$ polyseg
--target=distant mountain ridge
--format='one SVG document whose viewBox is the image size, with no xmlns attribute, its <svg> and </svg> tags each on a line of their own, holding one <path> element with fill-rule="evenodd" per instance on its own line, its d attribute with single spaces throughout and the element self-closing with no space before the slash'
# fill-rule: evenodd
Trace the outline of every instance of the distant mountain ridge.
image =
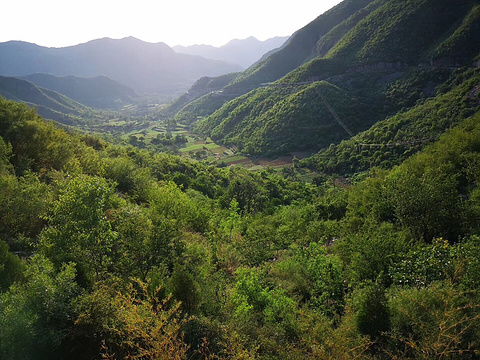
<svg viewBox="0 0 480 360">
<path fill-rule="evenodd" d="M 218 76 L 228 73 L 242 70 L 240 66 L 206 58 L 184 54 L 178 54 L 164 43 L 148 43 L 132 37 L 128 37 L 119 40 L 107 38 L 99 39 L 78 45 L 60 48 L 48 48 L 25 42 L 13 41 L 0 43 L 0 74 L 7 76 L 24 76 L 36 73 L 47 73 L 57 76 L 66 76 L 71 75 L 85 77 L 104 75 L 127 86 L 140 93 L 174 94 L 186 89 L 202 76 Z"/>
<path fill-rule="evenodd" d="M 235 63 L 240 65 L 246 69 L 262 58 L 262 56 L 271 51 L 281 47 L 288 39 L 290 37 L 276 37 L 261 41 L 254 37 L 250 37 L 245 39 L 235 39 L 220 47 L 216 47 L 209 45 L 199 45 L 185 46 L 177 45 L 172 48 L 178 53 L 202 56 L 206 58 L 225 61 L 231 63 Z"/>
<path fill-rule="evenodd" d="M 47 119 L 54 120 L 62 124 L 80 126 L 85 122 L 87 118 L 94 118 L 93 110 L 84 105 L 77 102 L 71 99 L 66 96 L 55 91 L 39 87 L 32 83 L 26 80 L 13 77 L 0 76 L 0 96 L 10 100 L 19 101 L 36 108 L 38 114 Z"/>
<path fill-rule="evenodd" d="M 117 109 L 125 105 L 130 104 L 140 96 L 130 88 L 115 81 L 105 76 L 88 77 L 64 76 L 60 77 L 49 74 L 39 73 L 20 77 L 31 82 L 40 87 L 56 91 L 67 96 L 72 99 L 93 108 L 106 109 Z"/>
</svg>

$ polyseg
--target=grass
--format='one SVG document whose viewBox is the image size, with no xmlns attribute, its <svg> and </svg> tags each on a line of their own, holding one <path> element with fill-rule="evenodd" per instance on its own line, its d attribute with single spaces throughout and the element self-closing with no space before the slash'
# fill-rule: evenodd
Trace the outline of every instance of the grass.
<svg viewBox="0 0 480 360">
<path fill-rule="evenodd" d="M 220 146 L 216 144 L 212 143 L 208 144 L 201 143 L 199 144 L 193 144 L 181 149 L 178 150 L 181 152 L 186 152 L 198 150 L 205 148 L 211 150 L 211 149 L 220 148 Z"/>
</svg>

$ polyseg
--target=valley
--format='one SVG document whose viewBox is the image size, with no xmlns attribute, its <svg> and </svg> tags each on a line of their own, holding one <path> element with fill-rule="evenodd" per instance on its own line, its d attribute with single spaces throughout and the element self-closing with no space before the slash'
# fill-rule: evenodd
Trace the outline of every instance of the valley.
<svg viewBox="0 0 480 360">
<path fill-rule="evenodd" d="M 344 0 L 296 31 L 287 39 L 233 41 L 220 48 L 200 46 L 180 50 L 224 57 L 212 59 L 178 52 L 163 43 L 150 43 L 131 37 L 117 40 L 106 38 L 64 48 L 48 48 L 16 41 L 0 43 L 0 358 L 17 360 L 68 359 L 193 359 L 197 360 L 344 359 L 386 360 L 391 359 L 477 359 L 480 355 L 480 15 L 478 0 Z M 268 43 L 277 44 L 263 54 L 256 52 Z M 227 58 L 250 62 L 246 69 Z"/>
<path fill-rule="evenodd" d="M 256 157 L 250 158 L 238 153 L 238 149 L 224 146 L 214 142 L 211 138 L 192 133 L 190 125 L 173 122 L 167 119 L 162 120 L 154 117 L 136 117 L 132 115 L 132 108 L 128 107 L 114 117 L 112 113 L 111 118 L 83 128 L 91 133 L 99 134 L 117 143 L 128 144 L 141 149 L 147 149 L 154 152 L 166 152 L 178 155 L 188 159 L 196 159 L 220 167 L 232 165 L 241 166 L 250 170 L 259 170 L 268 168 L 281 169 L 286 166 L 291 166 L 293 157 L 303 158 L 306 154 L 299 154 L 269 158 Z M 121 115 L 125 113 L 130 115 Z"/>
</svg>

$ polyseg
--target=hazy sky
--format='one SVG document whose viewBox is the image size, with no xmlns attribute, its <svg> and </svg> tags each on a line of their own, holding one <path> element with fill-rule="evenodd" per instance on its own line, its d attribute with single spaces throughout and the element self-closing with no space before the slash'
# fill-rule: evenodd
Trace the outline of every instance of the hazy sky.
<svg viewBox="0 0 480 360">
<path fill-rule="evenodd" d="M 133 36 L 148 42 L 164 42 L 171 46 L 178 45 L 206 44 L 220 46 L 235 38 L 243 39 L 253 35 L 261 41 L 276 36 L 288 36 L 336 4 L 341 0 L 295 0 L 291 1 L 265 0 L 134 0 L 127 1 L 119 0 L 7 0 L 1 3 L 2 17 L 0 24 L 0 42 L 11 40 L 22 40 L 44 46 L 57 47 L 72 45 L 103 37 L 118 38 Z"/>
</svg>

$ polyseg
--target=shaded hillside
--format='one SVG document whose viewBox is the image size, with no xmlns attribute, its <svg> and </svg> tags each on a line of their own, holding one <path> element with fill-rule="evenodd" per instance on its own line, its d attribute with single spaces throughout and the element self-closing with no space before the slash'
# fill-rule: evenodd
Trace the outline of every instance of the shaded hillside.
<svg viewBox="0 0 480 360">
<path fill-rule="evenodd" d="M 167 108 L 168 113 L 174 114 L 182 109 L 187 104 L 191 103 L 207 94 L 220 91 L 234 79 L 238 76 L 238 73 L 231 73 L 217 77 L 203 77 L 196 81 L 187 92 L 178 98 L 171 104 Z M 207 111 L 206 115 L 210 115 L 215 110 L 219 108 L 223 103 L 222 102 L 219 106 L 211 104 L 210 109 L 213 105 L 213 111 Z M 196 106 L 201 110 L 201 104 Z"/>
<path fill-rule="evenodd" d="M 448 58 L 451 65 L 462 65 L 478 53 L 480 41 L 474 34 L 478 29 L 478 2 L 467 0 L 454 1 L 450 0 L 419 0 L 417 1 L 388 1 L 360 22 L 339 40 L 326 56 L 330 58 L 343 59 L 353 66 L 360 64 L 369 64 L 381 62 L 398 62 L 415 65 L 423 62 L 440 61 Z M 470 51 L 452 52 L 455 46 L 467 47 Z M 469 28 L 468 23 L 476 23 L 474 26 Z"/>
<path fill-rule="evenodd" d="M 280 47 L 284 44 L 288 37 L 276 37 L 268 39 L 264 41 L 257 40 L 255 37 L 250 37 L 246 39 L 235 39 L 220 47 L 216 47 L 209 45 L 175 46 L 172 48 L 178 53 L 183 53 L 193 55 L 198 55 L 210 59 L 220 60 L 241 65 L 245 69 L 249 67 L 260 59 L 261 59 L 263 55 Z"/>
<path fill-rule="evenodd" d="M 173 118 L 177 122 L 189 125 L 201 119 L 210 115 L 223 106 L 227 102 L 231 100 L 236 97 L 221 92 L 217 92 L 213 91 L 215 92 L 210 92 L 200 97 L 196 100 L 188 103 L 177 112 Z"/>
<path fill-rule="evenodd" d="M 11 76 L 22 76 L 34 73 L 48 73 L 58 76 L 72 75 L 86 77 L 105 75 L 141 93 L 150 93 L 173 94 L 185 90 L 198 79 L 203 76 L 217 76 L 227 73 L 241 70 L 240 66 L 215 60 L 211 60 L 196 56 L 176 53 L 164 43 L 147 43 L 132 37 L 116 40 L 104 38 L 73 46 L 61 48 L 47 48 L 24 42 L 12 41 L 0 44 L 0 74 Z"/>
<path fill-rule="evenodd" d="M 305 166 L 326 173 L 349 174 L 367 170 L 374 166 L 388 169 L 399 164 L 407 158 L 436 140 L 444 131 L 460 123 L 465 119 L 476 114 L 480 114 L 480 70 L 471 70 L 464 73 L 457 71 L 447 82 L 447 86 L 438 87 L 439 92 L 437 96 L 427 99 L 417 106 L 399 112 L 393 116 L 378 122 L 368 130 L 360 133 L 352 138 L 326 148 L 303 162 Z M 389 96 L 401 96 L 407 99 L 408 93 L 415 92 L 414 88 L 397 88 L 393 85 Z"/>
<path fill-rule="evenodd" d="M 108 109 L 118 109 L 125 105 L 131 104 L 135 99 L 139 97 L 133 90 L 105 76 L 100 76 L 88 78 L 72 76 L 59 77 L 48 74 L 33 74 L 22 77 L 22 78 L 35 84 L 40 87 L 56 91 L 67 96 L 72 99 L 93 108 Z"/>
<path fill-rule="evenodd" d="M 300 66 L 283 77 L 262 77 L 276 82 L 264 84 L 268 88 L 258 88 L 241 97 L 230 102 L 196 125 L 198 131 L 230 145 L 236 145 L 244 152 L 250 154 L 278 154 L 294 151 L 317 151 L 368 128 L 377 122 L 422 103 L 424 99 L 436 95 L 436 88 L 442 85 L 449 77 L 449 73 L 457 68 L 460 73 L 475 65 L 476 57 L 480 52 L 480 4 L 472 0 L 411 1 L 389 0 L 377 0 L 341 19 L 332 14 L 344 13 L 353 6 L 351 2 L 345 1 L 298 32 L 306 39 L 318 38 L 313 47 L 309 41 L 303 41 L 302 54 L 317 53 L 318 57 Z M 283 58 L 286 64 L 292 59 L 287 51 L 290 45 L 295 43 L 293 36 L 290 44 L 258 65 L 258 69 L 267 69 L 275 57 Z M 260 77 L 250 75 L 250 69 L 237 77 L 224 91 L 228 93 L 238 84 L 246 84 L 247 79 L 259 81 Z M 319 28 L 316 22 L 321 18 L 329 21 L 330 27 Z M 465 81 L 467 77 L 456 76 L 457 81 Z M 348 131 L 342 128 L 341 121 L 347 124 Z"/>
<path fill-rule="evenodd" d="M 255 154 L 276 155 L 296 151 L 306 151 L 317 150 L 350 136 L 335 119 L 326 104 L 335 104 L 335 113 L 344 120 L 348 128 L 355 132 L 366 129 L 383 117 L 383 109 L 391 105 L 386 101 L 381 105 L 375 96 L 376 86 L 380 78 L 364 77 L 358 74 L 350 76 L 350 81 L 363 84 L 366 92 L 362 94 L 357 93 L 355 88 L 341 87 L 330 82 L 324 81 L 289 86 L 273 85 L 253 91 L 226 104 L 208 118 L 196 124 L 195 129 L 202 133 L 211 135 L 213 139 L 219 140 L 231 146 L 235 145 L 246 154 Z M 322 101 L 322 95 L 326 102 Z"/>
<path fill-rule="evenodd" d="M 23 102 L 37 109 L 38 114 L 48 119 L 54 120 L 60 123 L 68 125 L 81 125 L 95 116 L 93 110 L 71 99 L 64 95 L 57 92 L 39 87 L 28 81 L 12 77 L 8 77 L 0 76 L 0 95 L 6 99 Z"/>
</svg>

